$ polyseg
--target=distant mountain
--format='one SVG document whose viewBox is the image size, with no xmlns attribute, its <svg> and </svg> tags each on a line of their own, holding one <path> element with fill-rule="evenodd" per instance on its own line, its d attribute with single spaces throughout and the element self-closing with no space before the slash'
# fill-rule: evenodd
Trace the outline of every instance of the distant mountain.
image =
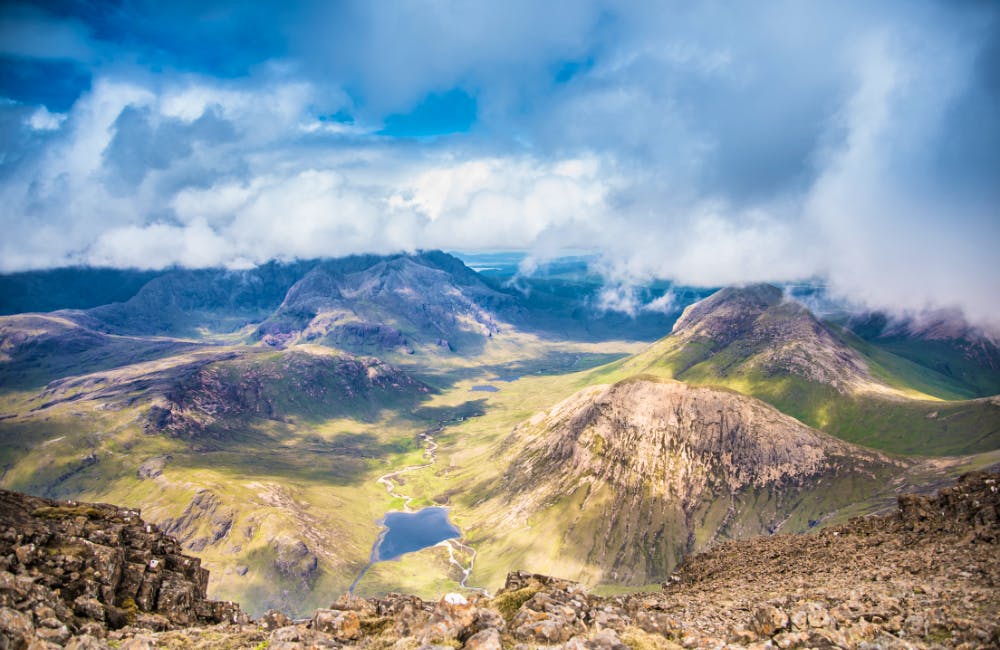
<svg viewBox="0 0 1000 650">
<path fill-rule="evenodd" d="M 955 391 L 954 383 L 940 373 L 871 344 L 830 324 L 818 320 L 801 304 L 784 300 L 781 289 L 767 285 L 725 288 L 686 309 L 675 325 L 672 333 L 644 351 L 598 372 L 595 381 L 647 372 L 696 384 L 725 386 L 759 398 L 807 424 L 847 440 L 899 453 L 971 453 L 1000 448 L 1000 399 L 953 400 L 964 395 Z M 983 369 L 986 376 L 1000 382 L 1000 374 Z"/>
<path fill-rule="evenodd" d="M 292 286 L 275 312 L 258 327 L 257 334 L 266 344 L 282 346 L 290 343 L 315 342 L 348 349 L 401 350 L 412 352 L 416 346 L 436 347 L 450 351 L 482 344 L 482 340 L 498 333 L 504 320 L 522 320 L 517 298 L 490 285 L 456 259 L 443 253 L 423 253 L 375 258 L 351 268 L 338 261 L 320 262 Z"/>
<path fill-rule="evenodd" d="M 142 271 L 130 269 L 110 269 L 83 267 L 69 267 L 56 269 L 0 274 L 0 315 L 7 315 L 32 312 L 46 312 L 64 309 L 86 309 L 110 303 L 126 301 L 138 292 L 144 285 L 165 272 L 161 271 Z"/>
<path fill-rule="evenodd" d="M 108 333 L 82 324 L 65 311 L 48 314 L 25 314 L 0 317 L 0 383 L 8 388 L 38 388 L 56 378 L 104 370 L 188 352 L 200 346 L 196 342 L 164 337 L 140 337 Z"/>
<path fill-rule="evenodd" d="M 206 333 L 230 333 L 262 320 L 278 308 L 290 287 L 311 267 L 308 263 L 281 264 L 273 262 L 247 270 L 232 271 L 223 269 L 174 270 L 153 278 L 127 301 L 99 306 L 80 313 L 71 313 L 74 319 L 91 327 L 119 334 L 144 335 L 170 335 L 198 337 Z"/>
<path fill-rule="evenodd" d="M 725 389 L 697 387 L 650 377 L 637 377 L 610 386 L 589 387 L 519 426 L 505 444 L 513 455 L 506 473 L 494 488 L 498 501 L 505 504 L 504 524 L 516 529 L 526 521 L 532 522 L 533 536 L 554 541 L 542 546 L 552 555 L 540 556 L 537 546 L 533 552 L 538 571 L 558 560 L 561 566 L 600 566 L 602 581 L 642 585 L 663 580 L 683 556 L 722 540 L 778 532 L 804 531 L 842 508 L 870 497 L 910 463 L 846 443 L 810 428 L 758 400 Z"/>
<path fill-rule="evenodd" d="M 783 300 L 783 291 L 771 285 L 726 288 L 687 308 L 675 324 L 670 339 L 673 350 L 663 360 L 674 365 L 678 375 L 687 372 L 701 364 L 706 364 L 696 371 L 723 376 L 754 373 L 770 377 L 789 375 L 827 385 L 842 393 L 870 387 L 874 381 L 866 362 L 859 353 L 847 346 L 800 304 Z"/>
<path fill-rule="evenodd" d="M 846 322 L 845 329 L 874 347 L 907 360 L 936 375 L 958 397 L 979 397 L 1000 394 L 1000 338 L 997 334 L 969 324 L 961 314 L 954 310 L 938 310 L 910 317 L 894 317 L 878 312 L 855 315 Z"/>
</svg>

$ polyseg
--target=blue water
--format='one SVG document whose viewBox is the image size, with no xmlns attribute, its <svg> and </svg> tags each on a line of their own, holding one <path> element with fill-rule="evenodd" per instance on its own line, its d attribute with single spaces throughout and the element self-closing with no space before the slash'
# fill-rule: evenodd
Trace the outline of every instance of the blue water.
<svg viewBox="0 0 1000 650">
<path fill-rule="evenodd" d="M 470 391 L 491 392 L 497 392 L 501 389 L 491 385 L 476 385 L 472 387 L 471 386 Z"/>
<path fill-rule="evenodd" d="M 448 509 L 441 507 L 428 507 L 413 513 L 399 512 L 390 512 L 385 515 L 382 522 L 386 529 L 380 540 L 372 557 L 377 561 L 391 560 L 404 554 L 432 546 L 444 540 L 461 537 L 461 533 L 448 519 Z"/>
</svg>

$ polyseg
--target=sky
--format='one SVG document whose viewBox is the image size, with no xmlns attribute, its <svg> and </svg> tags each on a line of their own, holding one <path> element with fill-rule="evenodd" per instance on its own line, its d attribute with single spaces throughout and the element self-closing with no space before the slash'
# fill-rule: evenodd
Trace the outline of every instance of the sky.
<svg viewBox="0 0 1000 650">
<path fill-rule="evenodd" d="M 954 306 L 974 322 L 1000 324 L 1000 2 L 971 0 L 707 2 L 571 0 L 308 2 L 85 0 L 23 3 L 3 1 L 0 13 L 0 272 L 83 264 L 143 268 L 223 266 L 240 269 L 270 260 L 437 248 L 462 251 L 527 250 L 537 261 L 567 250 L 594 252 L 613 296 L 656 277 L 699 286 L 818 278 L 859 304 L 902 312 Z"/>
</svg>

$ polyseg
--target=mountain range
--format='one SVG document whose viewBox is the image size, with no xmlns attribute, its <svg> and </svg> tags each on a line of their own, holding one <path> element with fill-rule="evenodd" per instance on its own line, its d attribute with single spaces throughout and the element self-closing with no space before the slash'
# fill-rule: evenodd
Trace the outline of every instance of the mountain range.
<svg viewBox="0 0 1000 650">
<path fill-rule="evenodd" d="M 902 489 L 930 491 L 965 471 L 1000 462 L 1000 351 L 995 337 L 948 312 L 907 320 L 869 312 L 820 318 L 778 286 L 754 285 L 712 291 L 659 286 L 644 289 L 650 303 L 672 291 L 667 311 L 643 310 L 636 318 L 600 309 L 594 277 L 566 270 L 527 279 L 477 273 L 444 252 L 273 263 L 249 270 L 69 271 L 19 274 L 0 279 L 7 314 L 0 319 L 0 486 L 46 497 L 97 500 L 138 507 L 212 570 L 210 597 L 239 600 L 254 614 L 272 607 L 305 613 L 356 582 L 358 594 L 400 591 L 429 595 L 470 586 L 494 591 L 513 568 L 554 574 L 610 590 L 665 581 L 683 557 L 752 535 L 823 530 L 856 515 L 889 509 Z M 462 537 L 385 562 L 371 562 L 385 513 L 445 505 Z"/>
</svg>

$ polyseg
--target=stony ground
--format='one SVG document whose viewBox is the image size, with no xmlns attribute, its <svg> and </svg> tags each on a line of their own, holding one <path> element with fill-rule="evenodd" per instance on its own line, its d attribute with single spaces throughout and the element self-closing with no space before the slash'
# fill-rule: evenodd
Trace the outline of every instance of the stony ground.
<svg viewBox="0 0 1000 650">
<path fill-rule="evenodd" d="M 278 612 L 270 612 L 254 623 L 240 619 L 237 609 L 226 612 L 239 623 L 183 627 L 155 610 L 157 599 L 144 599 L 154 610 L 134 612 L 123 619 L 118 605 L 96 606 L 100 595 L 71 601 L 52 582 L 60 562 L 37 562 L 23 543 L 0 548 L 0 649 L 90 648 L 246 648 L 278 650 L 349 647 L 369 649 L 465 648 L 469 650 L 529 649 L 542 646 L 578 650 L 655 650 L 681 648 L 1000 648 L 1000 474 L 973 473 L 933 497 L 902 496 L 897 514 L 860 519 L 813 535 L 774 536 L 729 543 L 688 559 L 660 592 L 605 598 L 592 596 L 575 583 L 537 575 L 512 572 L 503 591 L 491 598 L 449 594 L 436 603 L 394 593 L 378 599 L 342 598 L 307 621 L 294 622 Z M 97 515 L 86 520 L 95 532 Z M 194 616 L 206 606 L 193 603 Z M 114 580 L 96 581 L 107 589 Z M 79 549 L 74 556 L 88 566 Z"/>
</svg>

